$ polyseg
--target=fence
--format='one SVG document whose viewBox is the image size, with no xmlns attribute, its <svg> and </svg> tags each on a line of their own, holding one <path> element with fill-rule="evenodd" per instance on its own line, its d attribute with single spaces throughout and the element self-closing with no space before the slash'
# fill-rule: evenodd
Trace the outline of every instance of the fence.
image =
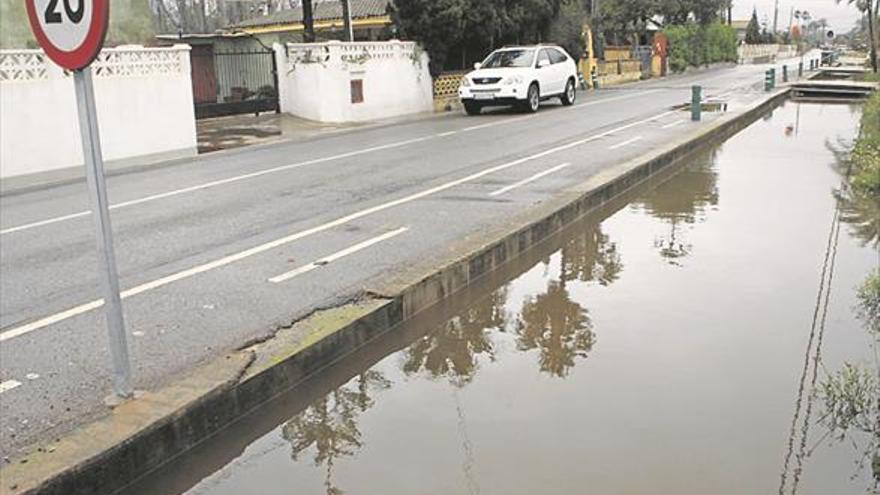
<svg viewBox="0 0 880 495">
<path fill-rule="evenodd" d="M 253 113 L 265 111 L 276 111 L 278 107 L 276 69 L 273 51 L 261 49 L 253 50 L 216 51 L 210 46 L 195 46 L 192 53 L 192 78 L 196 117 L 200 118 L 241 113 Z"/>
<path fill-rule="evenodd" d="M 103 50 L 92 64 L 100 133 L 104 157 L 109 167 L 127 163 L 159 160 L 194 155 L 197 149 L 190 77 L 189 47 L 184 44 L 166 48 L 148 48 L 129 46 Z M 7 189 L 9 179 L 44 174 L 60 180 L 81 175 L 82 155 L 72 75 L 52 64 L 41 50 L 1 50 L 0 57 L 0 178 Z"/>
<path fill-rule="evenodd" d="M 467 72 L 465 71 L 457 71 L 455 72 L 448 72 L 438 75 L 433 81 L 433 95 L 435 100 L 450 98 L 457 98 L 459 94 L 459 89 L 462 79 Z"/>
</svg>

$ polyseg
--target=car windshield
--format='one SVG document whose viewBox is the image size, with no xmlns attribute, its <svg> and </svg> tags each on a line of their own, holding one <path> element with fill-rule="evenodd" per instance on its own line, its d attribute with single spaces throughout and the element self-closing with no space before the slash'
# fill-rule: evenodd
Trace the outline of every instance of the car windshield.
<svg viewBox="0 0 880 495">
<path fill-rule="evenodd" d="M 532 63 L 535 51 L 534 49 L 517 49 L 515 50 L 509 50 L 497 51 L 490 54 L 482 64 L 482 68 L 515 68 L 530 67 Z"/>
</svg>

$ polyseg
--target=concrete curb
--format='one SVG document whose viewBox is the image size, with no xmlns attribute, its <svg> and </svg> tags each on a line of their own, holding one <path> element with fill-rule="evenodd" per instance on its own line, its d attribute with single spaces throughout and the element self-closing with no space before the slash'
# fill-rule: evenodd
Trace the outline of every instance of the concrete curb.
<svg viewBox="0 0 880 495">
<path fill-rule="evenodd" d="M 265 341 L 218 358 L 184 377 L 176 383 L 123 404 L 106 417 L 78 429 L 50 446 L 43 446 L 24 459 L 18 459 L 0 468 L 0 494 L 39 493 L 77 494 L 112 493 L 182 454 L 302 381 L 352 353 L 405 320 L 464 289 L 561 231 L 565 226 L 600 207 L 677 162 L 727 138 L 747 126 L 788 95 L 783 88 L 738 114 L 721 117 L 697 132 L 599 174 L 498 227 L 467 238 L 433 259 L 373 282 L 357 301 L 333 309 L 318 311 Z"/>
</svg>

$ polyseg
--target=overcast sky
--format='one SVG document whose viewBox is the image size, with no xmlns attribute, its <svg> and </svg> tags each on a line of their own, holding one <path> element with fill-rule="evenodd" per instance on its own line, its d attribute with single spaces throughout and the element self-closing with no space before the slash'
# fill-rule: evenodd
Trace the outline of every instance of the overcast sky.
<svg viewBox="0 0 880 495">
<path fill-rule="evenodd" d="M 849 31 L 853 26 L 860 14 L 855 7 L 847 4 L 845 0 L 841 4 L 837 4 L 832 0 L 779 0 L 779 13 L 778 24 L 781 31 L 789 21 L 791 8 L 808 11 L 813 19 L 826 18 L 835 31 L 843 33 Z M 747 20 L 750 16 L 753 8 L 757 9 L 759 21 L 763 20 L 765 15 L 768 22 L 768 27 L 772 27 L 774 7 L 774 0 L 733 0 L 733 19 L 738 20 Z"/>
</svg>

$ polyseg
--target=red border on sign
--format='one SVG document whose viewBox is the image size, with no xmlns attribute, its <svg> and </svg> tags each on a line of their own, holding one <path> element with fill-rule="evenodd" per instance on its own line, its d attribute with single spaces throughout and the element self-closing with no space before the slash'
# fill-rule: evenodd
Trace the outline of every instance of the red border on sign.
<svg viewBox="0 0 880 495">
<path fill-rule="evenodd" d="M 93 61 L 100 51 L 106 34 L 109 18 L 109 0 L 79 0 L 85 2 L 90 1 L 93 8 L 90 25 L 86 36 L 80 46 L 71 51 L 62 50 L 54 46 L 44 32 L 38 20 L 34 0 L 25 0 L 29 21 L 33 32 L 39 43 L 51 60 L 62 67 L 71 70 L 76 70 L 86 67 Z"/>
</svg>

